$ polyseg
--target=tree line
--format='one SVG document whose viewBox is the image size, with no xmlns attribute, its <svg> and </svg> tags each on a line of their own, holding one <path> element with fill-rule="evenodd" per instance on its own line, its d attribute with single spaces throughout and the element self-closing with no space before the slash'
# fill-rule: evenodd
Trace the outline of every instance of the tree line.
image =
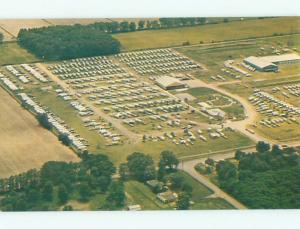
<svg viewBox="0 0 300 229">
<path fill-rule="evenodd" d="M 18 42 L 21 47 L 25 48 L 38 57 L 42 59 L 53 60 L 59 60 L 94 56 L 115 54 L 120 51 L 120 42 L 109 34 L 101 30 L 88 26 L 81 25 L 63 26 L 55 26 L 27 29 L 20 29 L 18 36 Z"/>
<path fill-rule="evenodd" d="M 256 209 L 296 209 L 300 208 L 300 159 L 299 154 L 295 148 L 288 148 L 282 149 L 277 145 L 273 145 L 271 149 L 270 144 L 263 142 L 259 142 L 256 147 L 257 152 L 250 153 L 246 153 L 242 151 L 236 151 L 235 158 L 238 163 L 236 164 L 228 160 L 220 161 L 216 165 L 217 178 L 221 188 L 228 192 L 247 206 Z"/>
<path fill-rule="evenodd" d="M 188 209 L 193 189 L 176 170 L 179 162 L 173 152 L 169 151 L 162 151 L 157 165 L 151 156 L 140 152 L 136 152 L 128 156 L 126 163 L 119 164 L 119 174 L 120 178 L 112 178 L 112 175 L 116 173 L 116 168 L 106 155 L 96 155 L 85 152 L 80 155 L 83 161 L 76 163 L 71 163 L 54 161 L 46 162 L 40 170 L 33 169 L 21 174 L 4 179 L 0 179 L 0 193 L 2 197 L 0 204 L 1 211 L 24 211 L 47 210 L 55 210 L 59 209 L 68 210 L 73 210 L 68 201 L 74 199 L 83 202 L 87 202 L 94 196 L 98 194 L 105 194 L 105 201 L 97 208 L 100 210 L 113 210 L 124 209 L 126 202 L 124 183 L 129 180 L 136 180 L 140 182 L 145 183 L 150 180 L 158 179 L 160 184 L 168 184 L 172 190 L 177 192 L 179 195 L 177 202 L 177 209 Z M 166 191 L 166 185 L 159 185 L 152 190 L 155 193 Z"/>
<path fill-rule="evenodd" d="M 85 26 L 95 29 L 108 33 L 116 33 L 131 32 L 145 30 L 165 29 L 172 28 L 190 26 L 201 25 L 205 24 L 207 22 L 206 18 L 188 17 L 184 17 L 186 18 L 160 18 L 157 20 L 140 20 L 136 22 L 123 21 L 121 22 L 114 21 L 110 22 L 96 22 Z"/>
<path fill-rule="evenodd" d="M 77 198 L 80 201 L 87 201 L 91 197 L 98 193 L 107 194 L 107 198 L 105 204 L 101 207 L 105 209 L 109 206 L 113 208 L 110 199 L 111 195 L 118 189 L 123 187 L 122 183 L 117 180 L 113 182 L 112 177 L 116 170 L 112 162 L 104 155 L 95 155 L 87 153 L 82 153 L 82 162 L 76 163 L 72 163 L 52 161 L 45 163 L 39 171 L 35 170 L 31 170 L 16 176 L 12 176 L 6 179 L 0 179 L 0 193 L 4 196 L 1 200 L 0 206 L 2 211 L 54 210 L 59 206 L 64 206 L 64 210 L 72 210 L 71 206 L 65 205 L 69 199 Z"/>
</svg>

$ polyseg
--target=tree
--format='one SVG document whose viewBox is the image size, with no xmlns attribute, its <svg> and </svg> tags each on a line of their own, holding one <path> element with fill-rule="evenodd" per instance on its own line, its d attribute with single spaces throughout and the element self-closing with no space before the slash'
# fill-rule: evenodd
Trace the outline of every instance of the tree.
<svg viewBox="0 0 300 229">
<path fill-rule="evenodd" d="M 276 144 L 272 146 L 272 148 L 271 152 L 273 155 L 277 155 L 277 156 L 282 154 L 282 151 L 279 146 L 280 145 L 276 145 Z"/>
<path fill-rule="evenodd" d="M 53 186 L 52 182 L 48 181 L 44 186 L 42 190 L 42 198 L 47 201 L 52 201 L 53 197 Z"/>
<path fill-rule="evenodd" d="M 270 144 L 266 143 L 262 141 L 259 141 L 256 146 L 256 148 L 257 152 L 261 153 L 266 152 L 270 150 Z"/>
<path fill-rule="evenodd" d="M 90 197 L 92 194 L 90 187 L 87 183 L 81 183 L 78 188 L 79 193 L 80 197 L 80 201 L 87 201 Z"/>
<path fill-rule="evenodd" d="M 73 211 L 73 207 L 70 205 L 66 205 L 63 207 L 63 211 Z"/>
<path fill-rule="evenodd" d="M 136 23 L 134 22 L 130 22 L 129 27 L 130 31 L 135 31 L 136 29 Z"/>
<path fill-rule="evenodd" d="M 125 196 L 124 185 L 122 181 L 113 181 L 109 189 L 108 194 L 106 201 L 110 206 L 111 204 L 113 208 L 114 207 L 119 208 L 124 206 L 125 202 Z"/>
<path fill-rule="evenodd" d="M 143 30 L 145 26 L 145 21 L 144 20 L 140 20 L 138 23 L 138 30 Z"/>
<path fill-rule="evenodd" d="M 49 122 L 48 117 L 46 113 L 42 113 L 44 114 L 39 114 L 37 115 L 37 119 L 40 125 L 49 130 L 53 129 L 52 128 L 52 124 Z"/>
<path fill-rule="evenodd" d="M 172 189 L 177 189 L 177 190 L 181 189 L 184 183 L 184 179 L 180 174 L 176 173 L 172 174 L 169 174 L 171 175 L 167 177 L 169 178 L 167 178 L 171 184 Z"/>
<path fill-rule="evenodd" d="M 130 172 L 127 164 L 125 163 L 121 163 L 119 167 L 119 171 L 120 177 L 122 180 L 127 180 L 130 174 Z"/>
<path fill-rule="evenodd" d="M 155 171 L 154 162 L 150 155 L 146 155 L 144 154 L 139 152 L 135 152 L 127 157 L 127 164 L 130 172 L 137 180 L 145 182 L 144 181 L 150 180 L 155 178 Z"/>
<path fill-rule="evenodd" d="M 58 194 L 59 202 L 63 204 L 67 202 L 69 198 L 69 196 L 65 185 L 60 185 L 58 190 Z"/>
<path fill-rule="evenodd" d="M 224 18 L 223 21 L 224 23 L 228 23 L 229 21 L 229 19 L 228 18 Z"/>
<path fill-rule="evenodd" d="M 177 202 L 177 209 L 180 210 L 188 210 L 190 206 L 190 195 L 184 192 L 183 192 L 179 194 Z"/>
<path fill-rule="evenodd" d="M 126 21 L 124 21 L 120 23 L 120 31 L 123 32 L 128 32 L 130 30 L 129 23 Z"/>
<path fill-rule="evenodd" d="M 246 153 L 240 150 L 237 150 L 235 154 L 235 159 L 238 160 L 238 161 L 242 159 L 242 158 L 245 154 Z"/>
<path fill-rule="evenodd" d="M 218 162 L 216 168 L 217 173 L 220 180 L 226 180 L 232 178 L 236 178 L 237 176 L 237 170 L 234 164 L 227 160 L 223 160 L 223 161 Z"/>
<path fill-rule="evenodd" d="M 177 170 L 177 167 L 179 163 L 179 161 L 172 151 L 162 151 L 160 156 L 159 167 L 160 168 L 164 169 L 167 172 L 173 172 Z"/>
<path fill-rule="evenodd" d="M 61 141 L 64 145 L 69 146 L 71 144 L 71 140 L 69 139 L 69 135 L 64 133 L 60 133 L 62 134 L 59 134 L 58 138 L 60 142 Z"/>
<path fill-rule="evenodd" d="M 209 158 L 208 157 L 205 161 L 205 165 L 206 164 L 210 166 L 214 166 L 215 165 L 215 161 L 213 159 Z"/>
<path fill-rule="evenodd" d="M 2 43 L 4 38 L 3 34 L 1 32 L 0 34 L 0 43 Z"/>
<path fill-rule="evenodd" d="M 115 54 L 119 53 L 121 45 L 119 41 L 111 36 L 109 33 L 119 31 L 118 24 L 112 22 L 112 23 L 86 25 L 79 25 L 53 26 L 28 29 L 21 29 L 18 35 L 18 42 L 21 47 L 25 48 L 40 58 L 50 60 L 60 60 L 84 57 Z"/>
</svg>

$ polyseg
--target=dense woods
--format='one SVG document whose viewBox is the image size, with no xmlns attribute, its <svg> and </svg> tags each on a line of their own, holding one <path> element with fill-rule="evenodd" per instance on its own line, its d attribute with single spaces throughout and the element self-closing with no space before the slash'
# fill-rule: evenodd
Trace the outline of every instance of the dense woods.
<svg viewBox="0 0 300 229">
<path fill-rule="evenodd" d="M 257 152 L 253 153 L 247 153 L 240 151 L 236 152 L 235 158 L 238 162 L 238 165 L 235 164 L 227 160 L 218 162 L 216 168 L 218 181 L 222 189 L 228 192 L 250 208 L 259 209 L 275 209 L 300 208 L 300 159 L 299 155 L 295 149 L 291 148 L 282 149 L 275 145 L 271 149 L 269 144 L 260 141 L 257 145 Z"/>
<path fill-rule="evenodd" d="M 118 53 L 120 49 L 120 43 L 110 35 L 100 30 L 94 29 L 92 27 L 79 25 L 72 26 L 55 26 L 38 28 L 28 29 L 21 29 L 18 35 L 18 43 L 23 47 L 27 49 L 41 59 L 54 60 L 59 60 L 93 56 L 106 55 Z"/>
</svg>

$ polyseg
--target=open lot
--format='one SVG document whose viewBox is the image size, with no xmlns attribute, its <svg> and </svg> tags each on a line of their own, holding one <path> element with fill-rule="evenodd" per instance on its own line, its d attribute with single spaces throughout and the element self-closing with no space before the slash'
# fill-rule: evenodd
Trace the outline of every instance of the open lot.
<svg viewBox="0 0 300 229">
<path fill-rule="evenodd" d="M 72 150 L 62 145 L 52 133 L 42 128 L 31 114 L 20 106 L 7 92 L 0 88 L 0 107 L 1 111 L 0 120 L 1 125 L 0 126 L 0 174 L 1 178 L 27 171 L 27 170 L 40 167 L 47 161 L 51 160 L 68 161 L 78 161 L 78 158 Z"/>
<path fill-rule="evenodd" d="M 251 20 L 239 21 L 233 21 L 229 23 L 213 24 L 209 25 L 172 29 L 141 31 L 129 33 L 123 33 L 114 35 L 121 43 L 124 50 L 130 50 L 165 47 L 176 46 L 181 46 L 183 42 L 187 41 L 191 44 L 199 44 L 201 41 L 205 43 L 210 43 L 213 41 L 221 41 L 241 39 L 267 36 L 271 36 L 275 33 L 280 34 L 287 34 L 291 32 L 291 28 L 293 28 L 293 32 L 299 32 L 299 18 L 291 17 L 286 17 L 284 18 L 272 18 Z"/>
<path fill-rule="evenodd" d="M 16 42 L 6 42 L 2 44 L 0 44 L 0 65 L 15 64 L 28 63 L 38 61 L 38 59 L 33 55 L 28 52 L 24 49 L 19 46 Z"/>
</svg>

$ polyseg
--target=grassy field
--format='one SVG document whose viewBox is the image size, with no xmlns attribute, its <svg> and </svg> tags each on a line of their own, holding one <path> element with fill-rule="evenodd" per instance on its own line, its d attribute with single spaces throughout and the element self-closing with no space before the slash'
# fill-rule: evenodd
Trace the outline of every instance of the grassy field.
<svg viewBox="0 0 300 229">
<path fill-rule="evenodd" d="M 38 168 L 46 162 L 51 160 L 70 161 L 79 161 L 78 157 L 68 148 L 62 145 L 52 133 L 42 128 L 31 114 L 23 109 L 6 91 L 0 87 L 0 108 L 1 112 L 0 119 L 0 177 L 6 177 L 26 171 L 33 168 Z"/>
<path fill-rule="evenodd" d="M 298 50 L 300 49 L 300 35 L 293 35 L 285 37 L 272 37 L 259 40 L 248 42 L 237 42 L 229 44 L 214 44 L 207 46 L 188 47 L 176 48 L 176 50 L 193 59 L 199 62 L 205 66 L 208 70 L 195 72 L 194 75 L 198 78 L 207 82 L 217 82 L 210 78 L 212 76 L 221 75 L 228 81 L 236 80 L 235 78 L 226 74 L 220 70 L 224 68 L 224 61 L 230 59 L 235 60 L 236 64 L 242 63 L 243 58 L 253 55 L 256 56 L 275 55 L 272 53 L 276 47 L 276 49 L 281 50 L 290 43 L 290 49 L 294 48 Z M 240 79 L 244 82 L 250 82 L 256 80 L 263 80 L 283 78 L 297 74 L 299 74 L 300 66 L 299 64 L 287 65 L 281 64 L 279 67 L 281 72 L 273 73 L 251 72 L 252 77 L 243 77 Z M 262 52 L 261 48 L 265 48 Z"/>
<path fill-rule="evenodd" d="M 172 209 L 172 206 L 168 205 L 169 204 L 164 204 L 157 200 L 155 194 L 151 192 L 151 191 L 147 186 L 142 183 L 135 181 L 129 181 L 125 183 L 125 188 L 127 200 L 127 205 L 131 205 L 138 204 L 141 206 L 142 210 L 157 210 L 168 209 Z"/>
<path fill-rule="evenodd" d="M 229 209 L 233 209 L 235 208 L 223 199 L 219 198 L 206 198 L 194 204 L 191 208 L 193 210 L 201 210 L 205 209 L 210 210 L 222 210 Z"/>
<path fill-rule="evenodd" d="M 236 101 L 232 102 L 225 96 L 224 98 L 220 93 L 208 88 L 199 87 L 201 88 L 192 88 L 186 91 L 188 93 L 197 98 L 198 99 L 188 102 L 195 107 L 199 107 L 197 103 L 202 102 L 210 102 L 213 106 L 218 107 L 220 107 L 228 116 L 229 117 L 235 117 L 238 119 L 243 119 L 244 117 L 244 110 L 241 104 Z"/>
<path fill-rule="evenodd" d="M 6 42 L 2 44 L 0 44 L 0 65 L 16 64 L 27 63 L 38 61 L 38 59 L 34 56 L 28 52 L 24 49 L 19 46 L 16 42 Z"/>
<path fill-rule="evenodd" d="M 224 41 L 228 40 L 250 38 L 266 36 L 271 36 L 275 33 L 287 34 L 291 32 L 291 28 L 293 28 L 293 32 L 300 32 L 300 17 L 283 17 L 281 18 L 274 18 L 238 21 L 234 21 L 227 23 L 214 24 L 201 26 L 159 30 L 142 31 L 127 33 L 120 33 L 113 36 L 121 42 L 123 50 L 131 50 L 162 47 L 177 46 L 181 46 L 183 42 L 187 41 L 191 44 L 199 44 L 200 42 L 209 43 L 213 41 Z"/>
<path fill-rule="evenodd" d="M 119 163 L 125 161 L 127 156 L 134 152 L 142 152 L 152 155 L 156 161 L 159 157 L 161 151 L 166 150 L 172 150 L 178 157 L 199 154 L 204 153 L 208 153 L 211 151 L 216 151 L 226 149 L 251 145 L 252 141 L 246 137 L 235 132 L 227 131 L 224 132 L 229 139 L 220 138 L 211 141 L 207 135 L 208 140 L 206 143 L 198 139 L 194 145 L 187 146 L 180 144 L 181 145 L 176 145 L 169 140 L 164 141 L 150 142 L 148 141 L 144 143 L 142 142 L 134 144 L 130 144 L 126 143 L 122 145 L 114 146 L 106 146 L 104 139 L 93 131 L 89 131 L 84 125 L 80 118 L 76 113 L 76 112 L 68 103 L 57 97 L 53 91 L 46 92 L 37 88 L 35 89 L 25 90 L 30 94 L 34 95 L 38 101 L 47 106 L 54 113 L 64 120 L 68 126 L 74 128 L 77 133 L 84 138 L 87 139 L 90 145 L 89 150 L 90 152 L 107 154 L 114 162 Z"/>
</svg>

